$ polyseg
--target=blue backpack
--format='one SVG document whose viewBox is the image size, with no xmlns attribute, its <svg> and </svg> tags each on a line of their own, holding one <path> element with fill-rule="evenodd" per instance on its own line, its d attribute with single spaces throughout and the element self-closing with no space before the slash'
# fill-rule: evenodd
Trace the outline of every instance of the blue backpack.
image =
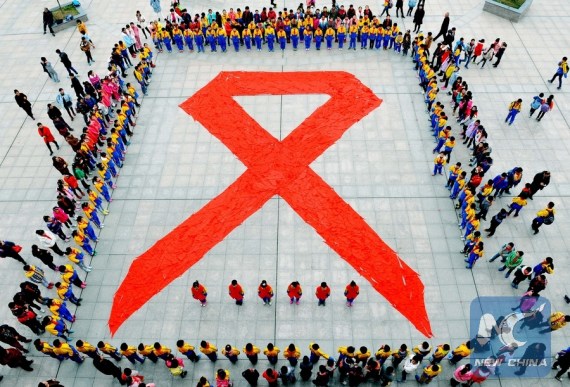
<svg viewBox="0 0 570 387">
<path fill-rule="evenodd" d="M 542 104 L 542 100 L 539 96 L 535 96 L 533 99 L 533 100 L 530 105 L 532 109 L 538 109 Z"/>
</svg>

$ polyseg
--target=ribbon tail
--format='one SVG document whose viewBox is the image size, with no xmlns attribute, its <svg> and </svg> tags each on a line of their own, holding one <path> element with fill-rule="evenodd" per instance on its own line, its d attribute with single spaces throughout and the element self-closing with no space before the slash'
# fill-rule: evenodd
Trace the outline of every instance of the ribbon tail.
<svg viewBox="0 0 570 387">
<path fill-rule="evenodd" d="M 343 200 L 336 192 L 311 169 L 307 167 L 306 171 L 290 184 L 281 188 L 279 193 L 304 221 L 313 227 L 326 243 L 358 272 L 403 315 L 425 336 L 432 337 L 432 331 L 424 300 L 424 286 L 418 274 L 405 263 L 378 235 L 350 205 Z"/>
<path fill-rule="evenodd" d="M 209 251 L 249 217 L 263 206 L 275 193 L 259 184 L 258 177 L 247 170 L 227 189 L 157 242 L 144 253 L 134 260 L 125 278 L 115 294 L 108 325 L 113 336 L 121 325 L 134 313 L 169 284 L 183 274 L 197 262 Z"/>
</svg>

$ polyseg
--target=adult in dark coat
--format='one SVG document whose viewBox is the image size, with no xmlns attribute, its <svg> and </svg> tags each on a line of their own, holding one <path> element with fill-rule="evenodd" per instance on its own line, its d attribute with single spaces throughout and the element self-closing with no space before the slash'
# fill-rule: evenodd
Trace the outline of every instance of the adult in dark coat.
<svg viewBox="0 0 570 387">
<path fill-rule="evenodd" d="M 550 176 L 551 176 L 549 171 L 542 171 L 544 172 L 537 173 L 534 177 L 530 188 L 531 192 L 529 198 L 530 199 L 532 200 L 535 193 L 549 185 L 550 181 Z"/>
<path fill-rule="evenodd" d="M 35 304 L 34 302 L 35 300 L 30 298 L 30 296 L 26 293 L 22 291 L 19 292 L 17 292 L 13 297 L 14 304 L 32 307 L 39 311 L 43 312 L 40 306 Z"/>
<path fill-rule="evenodd" d="M 9 366 L 11 368 L 21 368 L 26 371 L 33 371 L 33 368 L 30 367 L 34 360 L 28 360 L 18 349 L 12 348 L 6 349 L 0 346 L 0 364 Z"/>
<path fill-rule="evenodd" d="M 450 46 L 448 47 L 453 47 L 453 43 L 455 39 L 456 30 L 454 26 L 453 28 L 448 31 L 444 38 L 444 44 Z"/>
<path fill-rule="evenodd" d="M 14 90 L 15 96 L 15 100 L 19 107 L 23 109 L 31 118 L 35 120 L 34 116 L 33 116 L 31 103 L 29 101 L 27 97 L 24 93 L 19 92 L 18 90 Z"/>
<path fill-rule="evenodd" d="M 32 305 L 33 302 L 36 301 L 41 304 L 46 304 L 46 300 L 42 296 L 41 292 L 37 284 L 29 281 L 25 281 L 19 284 L 19 286 L 21 291 L 19 292 L 25 295 L 28 304 Z"/>
<path fill-rule="evenodd" d="M 538 275 L 530 281 L 529 286 L 527 290 L 527 292 L 532 292 L 531 294 L 534 296 L 538 295 L 541 291 L 545 290 L 546 286 L 548 282 L 545 275 Z"/>
<path fill-rule="evenodd" d="M 67 54 L 58 49 L 57 48 L 56 52 L 59 56 L 61 62 L 67 70 L 69 75 L 71 75 L 73 71 L 76 74 L 78 74 L 77 70 L 73 68 L 72 63 Z"/>
<path fill-rule="evenodd" d="M 250 22 L 254 21 L 253 20 L 253 15 L 251 11 L 250 10 L 249 6 L 246 6 L 244 11 L 242 15 L 242 23 L 244 26 L 248 26 Z"/>
<path fill-rule="evenodd" d="M 259 373 L 255 368 L 249 368 L 242 372 L 242 377 L 247 381 L 250 386 L 254 387 L 258 385 Z"/>
<path fill-rule="evenodd" d="M 53 156 L 52 159 L 52 163 L 55 169 L 56 169 L 63 175 L 72 175 L 72 174 L 69 170 L 67 162 L 62 158 L 58 156 Z"/>
<path fill-rule="evenodd" d="M 69 133 L 69 131 L 73 131 L 73 127 L 72 129 L 62 118 L 54 118 L 53 123 L 55 128 L 61 136 L 65 138 Z"/>
<path fill-rule="evenodd" d="M 61 111 L 61 110 L 54 105 L 50 103 L 51 104 L 47 104 L 47 109 L 48 107 L 47 114 L 48 116 L 52 121 L 56 118 L 63 118 Z"/>
<path fill-rule="evenodd" d="M 441 36 L 445 36 L 449 29 L 450 20 L 448 11 L 446 12 L 444 16 L 444 18 L 441 25 L 439 33 L 436 36 L 433 40 L 434 41 L 435 41 Z"/>
<path fill-rule="evenodd" d="M 58 268 L 54 263 L 54 258 L 48 250 L 45 250 L 40 248 L 36 245 L 32 245 L 32 255 L 37 258 L 43 263 L 50 268 L 55 271 L 59 269 Z"/>
<path fill-rule="evenodd" d="M 414 16 L 413 21 L 415 25 L 414 32 L 419 32 L 422 24 L 423 24 L 423 19 L 425 15 L 425 11 L 423 7 L 424 6 L 419 6 L 414 14 Z"/>
<path fill-rule="evenodd" d="M 0 258 L 4 258 L 9 257 L 14 259 L 24 264 L 28 263 L 23 259 L 19 253 L 18 248 L 15 247 L 17 246 L 14 242 L 8 241 L 0 241 Z"/>
<path fill-rule="evenodd" d="M 55 34 L 52 28 L 53 23 L 54 25 L 54 20 L 52 12 L 47 8 L 44 8 L 43 17 L 43 26 L 44 34 L 46 34 L 46 27 L 49 27 L 49 29 L 53 36 L 55 36 Z"/>
<path fill-rule="evenodd" d="M 112 376 L 115 378 L 120 379 L 122 373 L 121 368 L 117 366 L 109 360 L 104 358 L 103 356 L 93 358 L 93 364 L 96 369 L 102 373 L 106 375 Z"/>
<path fill-rule="evenodd" d="M 16 329 L 6 324 L 0 326 L 0 341 L 5 343 L 20 350 L 24 352 L 28 352 L 21 344 L 20 342 L 28 343 L 32 341 L 32 340 L 25 337 L 18 333 Z"/>
<path fill-rule="evenodd" d="M 82 85 L 78 78 L 76 77 L 72 74 L 70 74 L 71 84 L 71 86 L 74 90 L 77 97 L 77 98 L 86 96 Z"/>
<path fill-rule="evenodd" d="M 76 216 L 75 215 L 75 205 L 74 201 L 73 201 L 67 197 L 60 194 L 57 197 L 57 205 L 64 210 L 65 213 L 72 217 Z"/>
<path fill-rule="evenodd" d="M 33 331 L 37 335 L 41 335 L 45 330 L 41 324 L 37 319 L 37 314 L 31 310 L 30 306 L 23 305 L 19 305 L 14 302 L 10 302 L 8 305 L 13 316 L 16 317 L 21 324 L 25 325 Z"/>
<path fill-rule="evenodd" d="M 561 381 L 560 377 L 570 369 L 570 352 L 565 351 L 567 350 L 563 350 L 559 352 L 558 353 L 558 359 L 553 363 L 552 368 L 555 369 L 560 368 L 559 372 L 556 374 L 555 378 L 559 381 Z"/>
</svg>

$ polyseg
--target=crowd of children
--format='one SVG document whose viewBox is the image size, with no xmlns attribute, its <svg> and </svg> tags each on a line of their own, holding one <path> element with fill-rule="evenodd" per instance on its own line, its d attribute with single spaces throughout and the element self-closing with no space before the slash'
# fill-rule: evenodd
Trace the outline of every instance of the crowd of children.
<svg viewBox="0 0 570 387">
<path fill-rule="evenodd" d="M 308 7 L 306 11 L 301 3 L 296 11 L 285 8 L 281 12 L 272 8 L 252 11 L 246 6 L 243 13 L 239 7 L 235 12 L 231 7 L 229 11 L 201 13 L 193 17 L 179 7 L 173 8 L 165 19 L 165 25 L 158 21 L 152 21 L 150 28 L 152 39 L 158 51 L 172 52 L 173 48 L 183 53 L 187 48 L 190 52 L 204 53 L 207 45 L 211 52 L 227 52 L 229 46 L 237 52 L 241 49 L 261 51 L 265 43 L 270 52 L 278 48 L 284 51 L 289 44 L 295 51 L 302 45 L 308 52 L 314 43 L 316 51 L 324 47 L 329 50 L 336 48 L 342 50 L 346 44 L 348 49 L 356 50 L 358 45 L 360 49 L 381 50 L 393 50 L 406 54 L 411 46 L 411 36 L 409 32 L 403 33 L 388 15 L 382 23 L 379 17 L 375 17 L 369 7 L 356 9 L 351 5 L 346 11 L 343 5 L 338 7 L 334 1 L 330 11 L 326 6 L 321 10 Z"/>
<path fill-rule="evenodd" d="M 271 386 L 276 386 L 279 380 L 285 385 L 296 383 L 297 377 L 303 381 L 311 380 L 315 371 L 313 383 L 318 386 L 327 386 L 337 372 L 340 383 L 355 387 L 364 382 L 372 382 L 386 387 L 394 381 L 405 382 L 408 375 L 413 375 L 419 384 L 428 384 L 442 372 L 444 359 L 453 367 L 472 353 L 471 341 L 461 343 L 453 349 L 446 342 L 433 348 L 428 342 L 423 342 L 410 349 L 406 344 L 402 344 L 395 350 L 385 343 L 372 353 L 367 347 L 342 346 L 337 349 L 338 356 L 330 356 L 315 342 L 309 343 L 307 354 L 303 356 L 300 348 L 291 342 L 282 352 L 274 343 L 268 343 L 263 350 L 251 343 L 246 343 L 241 352 L 237 347 L 227 344 L 220 353 L 234 365 L 242 360 L 239 356 L 243 353 L 252 367 L 256 366 L 262 353 L 272 367 L 265 370 L 261 375 Z M 156 364 L 161 359 L 174 376 L 185 377 L 188 373 L 185 366 L 183 356 L 193 363 L 200 361 L 202 355 L 215 364 L 219 359 L 217 346 L 203 339 L 198 348 L 181 339 L 176 342 L 177 355 L 170 348 L 158 342 L 151 344 L 140 343 L 137 347 L 122 343 L 118 348 L 107 342 L 100 341 L 95 345 L 78 339 L 75 346 L 56 339 L 52 344 L 36 338 L 34 345 L 37 350 L 58 360 L 70 360 L 80 364 L 88 357 L 93 359 L 95 367 L 106 374 L 117 378 L 121 384 L 129 386 L 140 386 L 144 379 L 142 375 L 129 367 L 123 370 L 105 358 L 105 354 L 119 363 L 125 357 L 132 365 L 143 364 L 147 359 Z M 461 381 L 467 385 L 483 382 L 492 372 L 497 363 L 497 359 L 489 359 L 488 365 L 473 368 L 468 364 L 458 367 L 450 382 L 453 386 L 458 379 L 456 373 L 461 370 Z M 216 387 L 224 387 L 231 383 L 229 370 L 220 369 L 215 372 Z M 259 371 L 250 367 L 241 372 L 244 379 L 252 386 L 256 386 L 260 375 Z M 197 387 L 205 387 L 209 385 L 207 378 L 203 376 L 199 380 Z M 282 366 L 278 368 L 279 358 L 282 357 Z M 103 368 L 100 362 L 106 362 Z"/>
<path fill-rule="evenodd" d="M 119 70 L 123 68 L 125 56 L 124 47 L 133 58 L 140 56 L 140 61 L 135 67 L 134 75 L 145 94 L 151 75 L 152 53 L 148 45 L 143 46 L 138 39 L 132 50 L 126 48 L 122 41 L 115 45 L 108 66 L 108 74 L 101 78 L 93 71 L 89 71 L 88 79 L 83 86 L 78 82 L 74 87 L 78 98 L 77 111 L 82 113 L 86 124 L 79 139 L 69 132 L 75 130 L 64 121 L 61 112 L 56 106 L 48 103 L 48 113 L 59 133 L 71 147 L 75 155 L 71 166 L 61 156 L 52 156 L 53 167 L 63 176 L 57 182 L 57 201 L 50 214 L 43 217 L 45 228 L 36 230 L 37 244 L 31 246 L 31 255 L 60 275 L 60 279 L 54 283 L 49 281 L 44 269 L 37 263 L 27 262 L 20 254 L 23 248 L 10 241 L 3 241 L 0 246 L 3 256 L 9 256 L 21 262 L 27 281 L 21 283 L 20 288 L 8 306 L 17 320 L 38 335 L 47 332 L 57 337 L 51 345 L 38 339 L 34 342 L 36 348 L 61 360 L 68 359 L 78 362 L 84 361 L 75 347 L 67 343 L 72 332 L 68 325 L 76 321 L 76 317 L 69 308 L 68 302 L 80 306 L 81 299 L 74 291 L 80 291 L 88 285 L 81 279 L 76 266 L 87 273 L 92 270 L 88 258 L 96 255 L 95 245 L 98 241 L 97 230 L 104 228 L 103 217 L 109 213 L 106 207 L 112 200 L 111 193 L 116 187 L 114 182 L 122 166 L 135 122 L 138 94 L 134 87 L 119 77 Z M 13 339 L 9 344 L 17 347 L 6 350 L 0 347 L 0 357 L 6 357 L 4 364 L 30 371 L 32 362 L 27 360 L 20 351 L 28 352 Z M 53 155 L 49 143 L 54 143 L 60 149 L 50 129 L 38 122 L 38 131 Z M 65 107 L 72 121 L 76 114 L 71 104 L 71 99 L 61 88 L 58 99 Z M 70 61 L 62 61 L 73 81 L 78 76 Z M 43 295 L 37 285 L 43 285 L 49 290 L 54 289 L 57 293 L 52 299 Z M 91 42 L 84 24 L 78 20 L 78 26 L 83 40 Z M 68 264 L 55 264 L 52 252 L 69 260 Z M 59 247 L 57 238 L 66 244 L 73 238 L 77 246 Z M 48 314 L 41 318 L 45 311 L 42 305 L 48 309 Z"/>
<path fill-rule="evenodd" d="M 508 193 L 521 182 L 523 169 L 516 167 L 484 182 L 484 177 L 494 163 L 491 154 L 492 149 L 487 141 L 488 133 L 478 117 L 479 112 L 467 83 L 458 73 L 459 63 L 473 59 L 467 51 L 462 55 L 461 45 L 455 49 L 439 44 L 431 59 L 423 37 L 421 33 L 415 38 L 412 53 L 425 95 L 425 100 L 430 117 L 431 129 L 436 145 L 432 153 L 438 153 L 434 160 L 433 175 L 443 175 L 443 168 L 449 161 L 459 135 L 472 155 L 468 165 L 473 168 L 469 174 L 460 161 L 449 167 L 446 188 L 451 191 L 450 198 L 457 201 L 455 208 L 459 210 L 461 238 L 466 244 L 461 252 L 466 255 L 467 268 L 471 269 L 477 260 L 484 255 L 484 246 L 480 228 L 491 207 L 504 193 Z M 550 172 L 544 171 L 535 176 L 536 184 L 527 183 L 519 195 L 513 198 L 508 211 L 502 208 L 490 221 L 490 226 L 486 230 L 491 237 L 503 220 L 514 212 L 516 218 L 531 196 L 550 183 Z M 550 202 L 545 209 L 538 212 L 532 226 L 536 234 L 541 224 L 551 224 L 554 220 L 554 203 Z M 443 99 L 439 98 L 440 90 L 437 77 L 438 71 L 446 85 L 440 88 L 444 91 L 451 82 L 449 107 L 447 113 Z M 452 134 L 451 117 L 455 118 L 461 130 L 457 138 Z M 501 39 L 495 39 L 494 46 L 499 45 Z"/>
</svg>

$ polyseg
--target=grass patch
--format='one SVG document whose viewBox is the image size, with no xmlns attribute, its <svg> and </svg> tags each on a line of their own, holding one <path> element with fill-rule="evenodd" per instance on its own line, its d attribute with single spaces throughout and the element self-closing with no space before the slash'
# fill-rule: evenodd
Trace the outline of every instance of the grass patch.
<svg viewBox="0 0 570 387">
<path fill-rule="evenodd" d="M 75 16 L 79 14 L 79 13 L 76 7 L 71 4 L 61 7 L 61 10 L 59 7 L 52 10 L 54 20 L 64 20 L 66 16 L 71 15 Z"/>
<path fill-rule="evenodd" d="M 497 2 L 517 9 L 519 8 L 527 1 L 525 0 L 494 0 L 497 1 Z"/>
</svg>

